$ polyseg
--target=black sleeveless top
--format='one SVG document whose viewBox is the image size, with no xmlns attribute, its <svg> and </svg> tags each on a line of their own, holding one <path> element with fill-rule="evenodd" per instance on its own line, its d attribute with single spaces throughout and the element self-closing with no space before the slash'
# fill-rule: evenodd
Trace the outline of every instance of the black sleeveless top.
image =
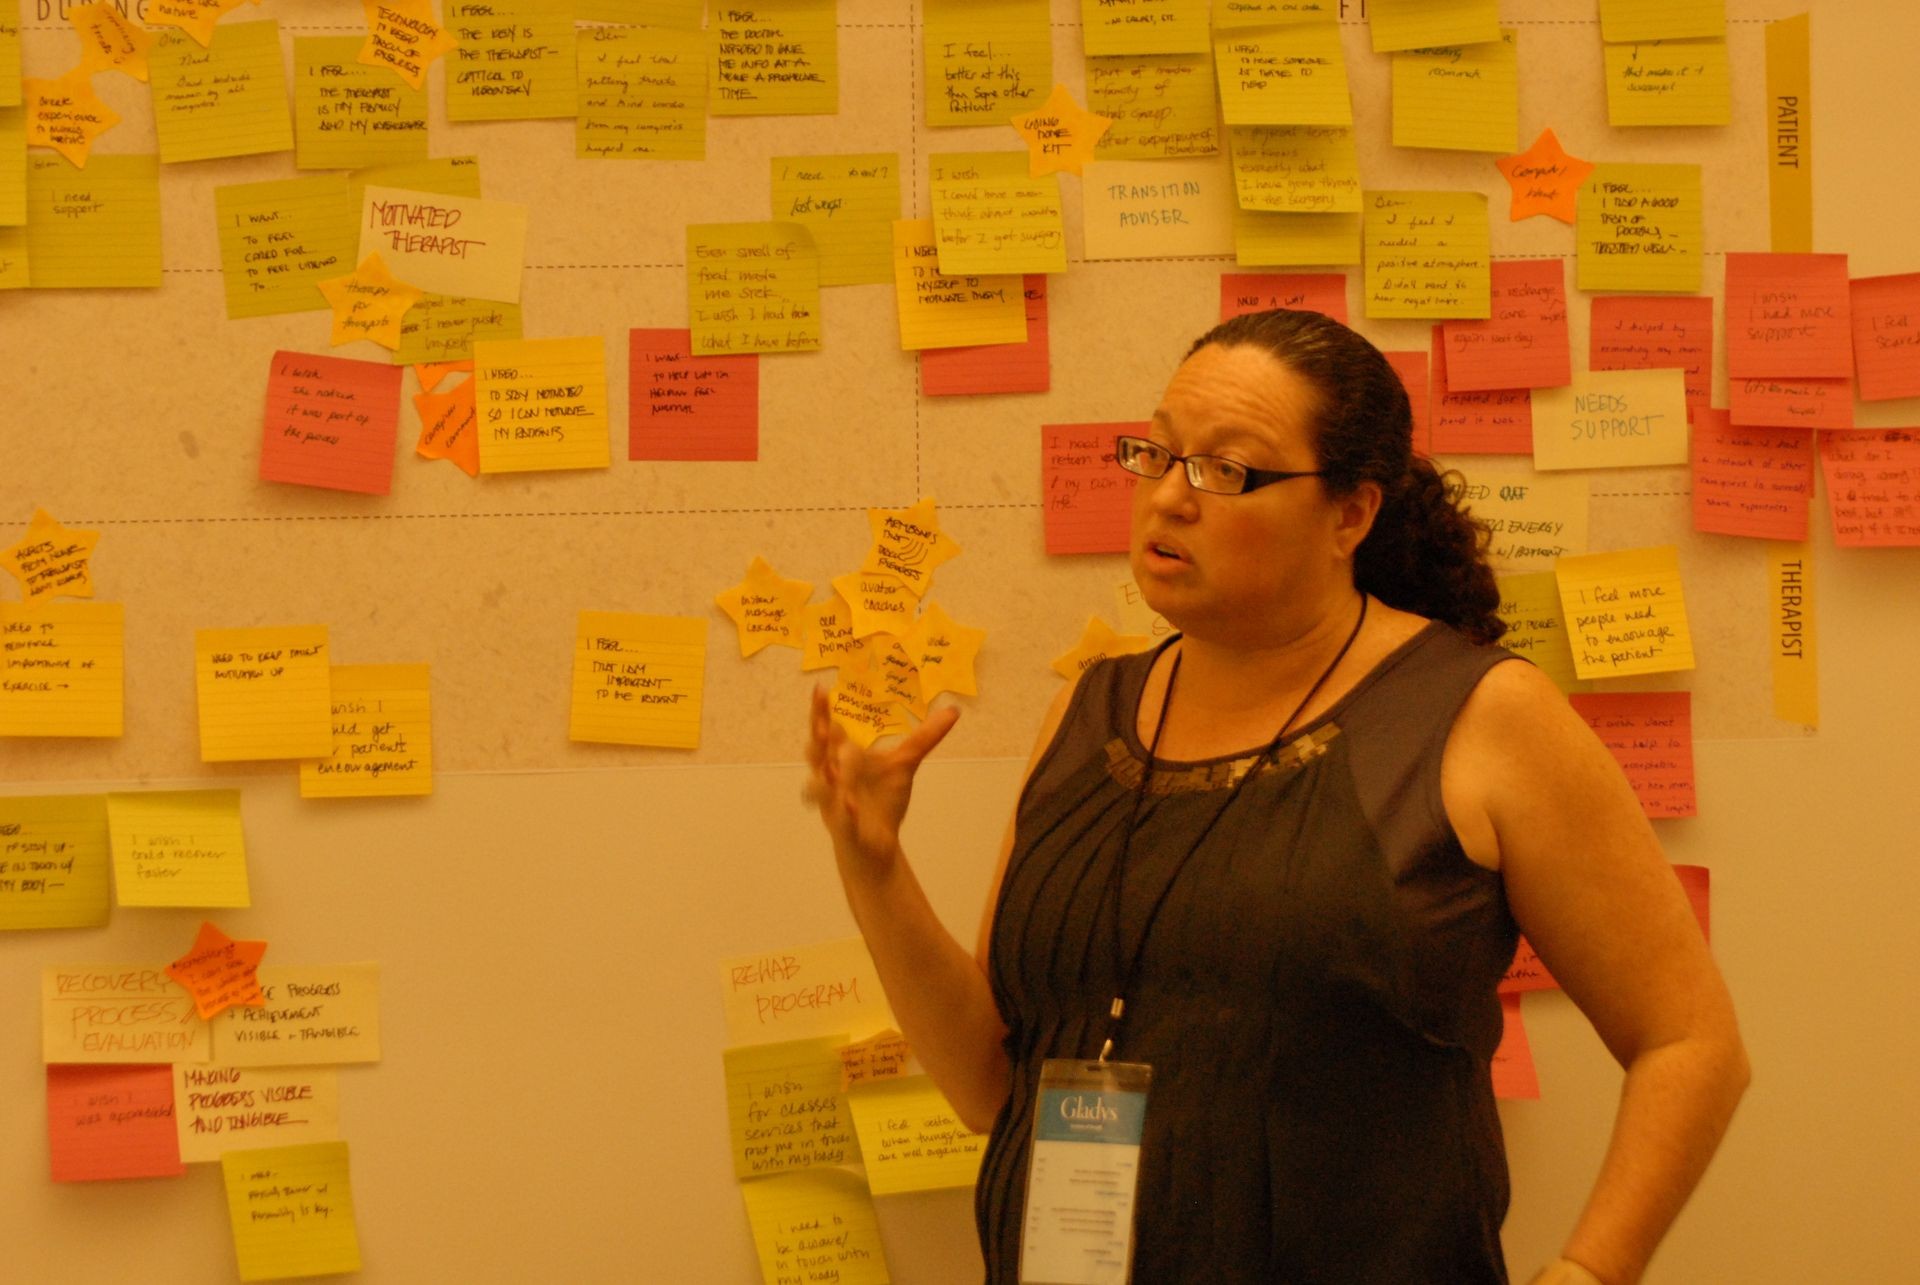
<svg viewBox="0 0 1920 1285">
<path fill-rule="evenodd" d="M 1502 1030 L 1496 986 L 1513 955 L 1517 935 L 1498 876 L 1466 858 L 1444 813 L 1439 782 L 1443 747 L 1460 707 L 1484 673 L 1511 653 L 1470 643 L 1446 626 L 1429 623 L 1255 773 L 1179 874 L 1144 946 L 1114 1059 L 1152 1064 L 1138 1200 L 1133 1281 L 1324 1285 L 1505 1282 L 1499 1230 L 1508 1202 L 1507 1169 L 1488 1068 Z M 1109 882 L 1147 753 L 1135 730 L 1139 700 L 1156 651 L 1105 661 L 1084 673 L 1059 731 L 1035 767 L 1017 810 L 1015 846 L 996 911 L 988 966 L 1012 1067 L 1011 1094 L 992 1131 L 976 1193 L 976 1214 L 990 1282 L 1016 1282 L 1034 1104 L 1042 1060 L 1096 1055 L 1116 983 Z M 1253 753 L 1195 764 L 1157 763 L 1132 844 L 1122 922 L 1126 949 L 1136 949 L 1151 905 L 1254 758 Z"/>
</svg>

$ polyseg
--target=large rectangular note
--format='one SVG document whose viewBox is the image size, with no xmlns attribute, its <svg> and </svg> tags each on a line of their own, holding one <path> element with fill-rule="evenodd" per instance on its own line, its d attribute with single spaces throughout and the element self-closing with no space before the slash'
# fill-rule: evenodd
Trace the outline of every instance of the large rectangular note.
<svg viewBox="0 0 1920 1285">
<path fill-rule="evenodd" d="M 1912 429 L 1877 429 L 1821 432 L 1819 448 L 1835 544 L 1844 547 L 1908 547 L 1920 545 L 1920 432 Z"/>
<path fill-rule="evenodd" d="M 1126 553 L 1130 548 L 1133 494 L 1137 479 L 1115 463 L 1115 438 L 1120 435 L 1146 436 L 1150 425 L 1137 422 L 1042 425 L 1041 454 L 1042 499 L 1046 552 L 1050 555 L 1094 553 Z"/>
<path fill-rule="evenodd" d="M 629 332 L 628 408 L 629 416 L 628 459 L 750 461 L 758 458 L 760 354 L 694 356 L 689 330 L 670 328 L 635 329 Z"/>
<path fill-rule="evenodd" d="M 819 258 L 819 284 L 829 286 L 884 283 L 892 279 L 892 225 L 901 215 L 899 162 L 897 152 L 845 155 L 776 156 L 771 159 L 771 211 L 774 219 L 798 222 L 811 232 Z"/>
<path fill-rule="evenodd" d="M 1726 351 L 1728 372 L 1731 379 L 1788 377 L 1844 380 L 1853 376 L 1853 352 L 1847 255 L 1841 254 L 1769 254 L 1729 252 L 1726 257 L 1725 305 L 1727 321 Z"/>
<path fill-rule="evenodd" d="M 107 796 L 108 819 L 118 901 L 121 906 L 244 907 L 251 904 L 239 790 L 219 790 L 114 792 Z"/>
<path fill-rule="evenodd" d="M 885 1285 L 890 1280 L 871 1196 L 860 1174 L 837 1168 L 798 1169 L 741 1183 L 740 1188 L 752 1228 L 764 1280 L 768 1285 L 816 1278 L 839 1285 Z"/>
<path fill-rule="evenodd" d="M 1059 183 L 1055 175 L 1032 176 L 1027 152 L 936 153 L 929 161 L 932 212 L 940 269 L 945 274 L 1063 272 L 1067 269 L 1064 226 Z"/>
<path fill-rule="evenodd" d="M 1724 126 L 1731 122 L 1731 69 L 1725 40 L 1656 41 L 1607 45 L 1604 51 L 1609 124 L 1618 127 L 1649 126 Z"/>
<path fill-rule="evenodd" d="M 331 679 L 334 748 L 331 756 L 301 763 L 300 792 L 303 798 L 383 797 L 429 795 L 433 789 L 429 666 L 422 664 L 332 666 Z"/>
<path fill-rule="evenodd" d="M 1519 81 L 1516 31 L 1508 29 L 1486 43 L 1441 45 L 1394 53 L 1392 60 L 1392 140 L 1395 147 L 1447 149 L 1508 154 L 1519 150 Z"/>
<path fill-rule="evenodd" d="M 227 1067 L 296 1066 L 378 1062 L 381 1056 L 380 973 L 376 963 L 266 966 L 256 970 L 265 1003 L 257 1006 L 233 1005 L 211 1019 L 212 1061 Z"/>
<path fill-rule="evenodd" d="M 740 1045 L 800 1039 L 843 1033 L 858 1041 L 893 1026 L 894 1020 L 863 938 L 855 937 L 731 958 L 720 961 L 723 1003 L 729 1042 Z"/>
<path fill-rule="evenodd" d="M 786 352 L 819 349 L 822 341 L 819 294 L 819 257 L 810 232 L 800 223 L 775 221 L 720 224 L 689 224 L 686 229 L 689 312 L 693 353 L 700 355 L 754 352 Z"/>
<path fill-rule="evenodd" d="M 870 1189 L 877 1195 L 973 1186 L 988 1139 L 963 1125 L 946 1099 L 926 1076 L 912 1077 L 866 1083 L 849 1092 L 847 1099 L 861 1147 Z"/>
<path fill-rule="evenodd" d="M 297 169 L 338 169 L 426 160 L 428 152 L 426 88 L 413 88 L 388 68 L 368 65 L 357 61 L 366 40 L 358 36 L 297 37 L 293 39 L 295 152 Z"/>
<path fill-rule="evenodd" d="M 157 157 L 151 154 L 93 155 L 84 171 L 76 169 L 60 156 L 29 151 L 26 161 L 26 218 L 24 250 L 33 289 L 74 288 L 158 287 L 162 284 L 161 207 Z"/>
<path fill-rule="evenodd" d="M 1600 163 L 1576 196 L 1577 287 L 1584 291 L 1641 291 L 1695 293 L 1700 289 L 1704 248 L 1702 168 L 1696 164 Z"/>
<path fill-rule="evenodd" d="M 709 28 L 711 97 L 707 111 L 716 116 L 748 115 L 833 114 L 839 111 L 839 77 L 837 35 L 837 0 L 745 0 L 715 7 Z"/>
<path fill-rule="evenodd" d="M 184 1167 L 175 1131 L 175 1105 L 168 1065 L 47 1065 L 46 1070 L 46 1110 L 52 1181 L 59 1182 L 178 1176 Z"/>
<path fill-rule="evenodd" d="M 393 278 L 428 292 L 511 303 L 519 302 L 527 227 L 527 206 L 518 203 L 427 192 L 368 184 L 362 189 L 356 263 L 377 252 Z"/>
<path fill-rule="evenodd" d="M 277 21 L 219 24 L 212 43 L 204 47 L 180 30 L 163 32 L 148 56 L 155 123 L 161 161 L 172 163 L 291 150 L 295 145 Z"/>
<path fill-rule="evenodd" d="M 192 996 L 167 975 L 162 964 L 49 965 L 42 970 L 42 1054 L 47 1063 L 205 1063 L 209 1058 L 210 1041 L 207 1024 L 198 1017 Z"/>
<path fill-rule="evenodd" d="M 449 121 L 501 120 L 570 117 L 576 114 L 576 31 L 571 4 L 556 4 L 548 0 L 445 0 L 444 22 L 459 44 L 445 57 L 445 111 Z"/>
<path fill-rule="evenodd" d="M 170 1069 L 177 1158 L 186 1163 L 218 1162 L 226 1151 L 339 1140 L 339 1074 L 331 1067 L 256 1068 L 214 1064 L 205 1066 L 174 1065 Z"/>
<path fill-rule="evenodd" d="M 108 862 L 109 846 L 105 800 L 101 795 L 0 796 L 0 930 L 33 930 L 103 926 L 109 914 Z"/>
<path fill-rule="evenodd" d="M 50 601 L 31 606 L 14 602 L 0 603 L 0 736 L 118 737 L 124 733 L 124 607 L 117 603 Z"/>
<path fill-rule="evenodd" d="M 1474 518 L 1487 524 L 1491 539 L 1486 552 L 1489 563 L 1500 574 L 1551 570 L 1557 558 L 1589 551 L 1589 485 L 1586 477 L 1540 473 L 1529 468 L 1476 460 L 1466 464 L 1458 495 Z"/>
<path fill-rule="evenodd" d="M 1531 392 L 1534 466 L 1541 469 L 1603 468 L 1683 464 L 1688 460 L 1688 430 L 1683 375 L 1676 369 L 1583 372 L 1565 388 L 1536 389 Z"/>
<path fill-rule="evenodd" d="M 1694 530 L 1777 540 L 1799 541 L 1806 538 L 1814 475 L 1815 435 L 1792 428 L 1748 428 L 1732 426 L 1724 410 L 1708 410 L 1696 416 L 1691 437 L 1693 520 Z"/>
<path fill-rule="evenodd" d="M 318 281 L 346 275 L 355 268 L 355 198 L 343 179 L 331 175 L 215 187 L 213 195 L 220 246 L 227 315 L 230 319 L 326 309 L 329 303 L 317 287 Z"/>
<path fill-rule="evenodd" d="M 1691 669 L 1695 663 L 1676 548 L 1663 546 L 1561 558 L 1555 568 L 1577 673 L 1582 678 L 1604 678 Z"/>
<path fill-rule="evenodd" d="M 819 1166 L 856 1163 L 861 1152 L 840 1086 L 841 1062 L 837 1050 L 847 1039 L 836 1035 L 723 1050 L 734 1171 L 742 1179 Z"/>
<path fill-rule="evenodd" d="M 1087 166 L 1081 185 L 1085 258 L 1095 260 L 1213 256 L 1234 252 L 1234 224 L 1237 208 L 1232 172 L 1222 158 L 1200 157 L 1160 161 L 1101 160 Z"/>
<path fill-rule="evenodd" d="M 706 39 L 700 31 L 644 26 L 600 26 L 583 28 L 579 35 L 575 153 L 577 158 L 704 160 L 706 155 L 707 75 Z"/>
<path fill-rule="evenodd" d="M 344 1140 L 225 1152 L 220 1159 L 241 1280 L 251 1281 L 357 1272 L 361 1266 L 351 1189 L 348 1145 Z"/>
<path fill-rule="evenodd" d="M 397 435 L 402 368 L 393 364 L 281 350 L 274 354 L 269 369 L 259 468 L 261 480 L 377 495 L 390 492 Z"/>
<path fill-rule="evenodd" d="M 331 753 L 330 666 L 325 625 L 196 630 L 196 674 L 201 756 L 205 762 L 318 757 Z"/>
<path fill-rule="evenodd" d="M 1414 191 L 1372 191 L 1366 197 L 1363 224 L 1366 278 L 1364 315 L 1373 318 L 1410 317 L 1419 318 L 1488 317 L 1490 313 L 1490 231 L 1486 196 L 1478 192 Z"/>
<path fill-rule="evenodd" d="M 1283 27 L 1248 28 L 1214 32 L 1214 52 L 1223 118 L 1228 125 L 1353 125 L 1346 64 L 1337 24 L 1302 24 Z"/>
<path fill-rule="evenodd" d="M 474 347 L 480 466 L 483 472 L 518 472 L 607 467 L 611 464 L 604 345 L 599 335 L 568 338 L 476 341 Z"/>
<path fill-rule="evenodd" d="M 583 610 L 579 618 L 573 674 L 570 736 L 573 740 L 692 749 L 698 747 L 705 669 L 706 619 Z"/>
<path fill-rule="evenodd" d="M 1112 124 L 1096 143 L 1095 154 L 1100 159 L 1170 159 L 1213 154 L 1220 148 L 1213 63 L 1211 51 L 1205 53 L 1086 58 L 1087 110 L 1109 118 Z"/>
</svg>

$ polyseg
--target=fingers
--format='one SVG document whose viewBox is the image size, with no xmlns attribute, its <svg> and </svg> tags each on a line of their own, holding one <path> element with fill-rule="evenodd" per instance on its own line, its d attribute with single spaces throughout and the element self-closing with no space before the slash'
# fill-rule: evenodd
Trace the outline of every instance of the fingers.
<svg viewBox="0 0 1920 1285">
<path fill-rule="evenodd" d="M 904 735 L 894 752 L 897 758 L 910 769 L 916 768 L 920 762 L 940 744 L 958 721 L 960 711 L 957 706 L 947 705 L 931 711 L 923 722 Z"/>
</svg>

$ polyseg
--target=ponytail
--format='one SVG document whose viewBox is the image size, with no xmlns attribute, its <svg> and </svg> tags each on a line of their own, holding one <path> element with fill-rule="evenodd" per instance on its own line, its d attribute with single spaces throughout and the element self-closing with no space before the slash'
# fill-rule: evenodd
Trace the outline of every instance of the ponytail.
<svg viewBox="0 0 1920 1285">
<path fill-rule="evenodd" d="M 1448 623 L 1478 644 L 1497 642 L 1508 626 L 1496 613 L 1500 596 L 1493 572 L 1484 558 L 1489 535 L 1486 524 L 1460 507 L 1457 501 L 1463 479 L 1457 472 L 1440 473 L 1430 459 L 1414 456 L 1399 487 L 1386 491 L 1371 531 L 1355 552 L 1354 569 L 1355 586 L 1394 607 Z"/>
</svg>

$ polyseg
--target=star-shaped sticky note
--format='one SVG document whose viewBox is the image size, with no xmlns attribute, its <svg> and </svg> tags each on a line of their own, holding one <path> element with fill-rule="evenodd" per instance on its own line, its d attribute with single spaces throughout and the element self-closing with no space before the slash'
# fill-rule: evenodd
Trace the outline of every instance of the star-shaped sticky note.
<svg viewBox="0 0 1920 1285">
<path fill-rule="evenodd" d="M 1571 225 L 1576 222 L 1576 193 L 1595 168 L 1593 164 L 1567 154 L 1551 129 L 1545 129 L 1526 152 L 1496 159 L 1494 163 L 1511 186 L 1510 221 L 1516 221 L 1544 214 Z"/>
<path fill-rule="evenodd" d="M 865 747 L 881 736 L 904 732 L 911 725 L 902 707 L 887 697 L 881 685 L 875 681 L 842 674 L 832 691 L 830 709 L 833 720 L 843 726 L 858 744 Z"/>
<path fill-rule="evenodd" d="M 413 369 L 423 391 L 431 393 L 437 390 L 440 384 L 448 374 L 458 372 L 472 372 L 474 368 L 473 360 L 469 358 L 455 361 L 420 363 L 414 365 Z"/>
<path fill-rule="evenodd" d="M 457 47 L 458 41 L 435 21 L 431 0 L 363 0 L 368 36 L 356 59 L 364 65 L 391 67 L 416 90 L 422 88 L 427 67 L 436 59 Z"/>
<path fill-rule="evenodd" d="M 1071 681 L 1095 662 L 1110 657 L 1142 651 L 1153 645 L 1152 639 L 1144 635 L 1119 635 L 1101 617 L 1093 616 L 1089 620 L 1081 639 L 1072 649 L 1051 661 L 1051 669 Z"/>
<path fill-rule="evenodd" d="M 1027 141 L 1030 151 L 1030 174 L 1036 177 L 1062 171 L 1080 175 L 1083 166 L 1094 158 L 1095 144 L 1113 123 L 1112 119 L 1081 109 L 1064 85 L 1056 83 L 1046 101 L 1037 110 L 1012 117 L 1012 125 Z"/>
<path fill-rule="evenodd" d="M 827 601 L 805 607 L 800 612 L 802 671 L 812 671 L 831 667 L 861 673 L 868 672 L 869 662 L 867 641 L 855 637 L 852 611 L 837 593 Z"/>
<path fill-rule="evenodd" d="M 205 1021 L 232 1006 L 264 1006 L 266 1001 L 256 973 L 268 945 L 263 941 L 232 940 L 214 925 L 204 920 L 189 952 L 167 965 L 165 971 L 193 997 L 198 1015 Z"/>
<path fill-rule="evenodd" d="M 421 433 L 416 446 L 416 454 L 428 459 L 447 459 L 471 476 L 478 476 L 479 463 L 475 384 L 471 378 L 456 385 L 447 393 L 423 392 L 414 396 L 413 402 L 421 420 Z"/>
<path fill-rule="evenodd" d="M 238 7 L 245 0 L 146 0 L 143 20 L 152 25 L 177 27 L 185 31 L 204 47 L 210 46 L 218 18 Z"/>
<path fill-rule="evenodd" d="M 755 556 L 742 582 L 723 591 L 715 599 L 716 605 L 735 622 L 742 657 L 752 656 L 771 644 L 802 648 L 801 623 L 803 609 L 813 590 L 813 583 L 784 579 L 762 558 Z"/>
<path fill-rule="evenodd" d="M 870 637 L 869 672 L 858 676 L 878 686 L 884 697 L 901 705 L 917 716 L 925 716 L 927 696 L 923 695 L 918 668 L 904 643 L 899 639 L 882 634 Z M 843 679 L 851 674 L 849 669 L 842 669 Z"/>
<path fill-rule="evenodd" d="M 874 543 L 861 567 L 863 571 L 887 572 L 905 581 L 916 597 L 925 595 L 935 568 L 961 552 L 961 547 L 940 530 L 934 500 L 929 497 L 906 509 L 870 509 L 867 514 Z"/>
<path fill-rule="evenodd" d="M 94 593 L 89 564 L 100 532 L 65 528 L 43 509 L 36 509 L 22 541 L 0 551 L 0 566 L 15 577 L 22 586 L 24 600 L 30 603 L 52 597 L 92 598 Z"/>
<path fill-rule="evenodd" d="M 26 110 L 27 143 L 52 148 L 77 167 L 85 168 L 93 141 L 121 120 L 94 91 L 89 74 L 82 65 L 55 79 L 25 78 L 22 82 L 23 104 Z"/>
<path fill-rule="evenodd" d="M 876 633 L 905 634 L 917 610 L 919 595 L 903 578 L 887 572 L 859 571 L 835 578 L 830 582 L 849 608 L 855 638 L 863 638 Z"/>
<path fill-rule="evenodd" d="M 976 695 L 975 660 L 986 636 L 985 631 L 958 624 L 935 602 L 929 605 L 904 636 L 903 642 L 919 673 L 920 698 L 923 705 L 943 691 L 969 695 Z"/>
<path fill-rule="evenodd" d="M 365 338 L 391 350 L 399 349 L 402 317 L 426 292 L 393 278 L 377 251 L 369 254 L 351 274 L 316 282 L 332 309 L 331 346 L 335 346 Z"/>
<path fill-rule="evenodd" d="M 105 0 L 97 0 L 71 9 L 66 16 L 80 36 L 81 48 L 80 70 L 90 73 L 105 70 L 118 70 L 141 82 L 149 82 L 148 52 L 157 39 L 152 33 L 137 25 Z"/>
</svg>

